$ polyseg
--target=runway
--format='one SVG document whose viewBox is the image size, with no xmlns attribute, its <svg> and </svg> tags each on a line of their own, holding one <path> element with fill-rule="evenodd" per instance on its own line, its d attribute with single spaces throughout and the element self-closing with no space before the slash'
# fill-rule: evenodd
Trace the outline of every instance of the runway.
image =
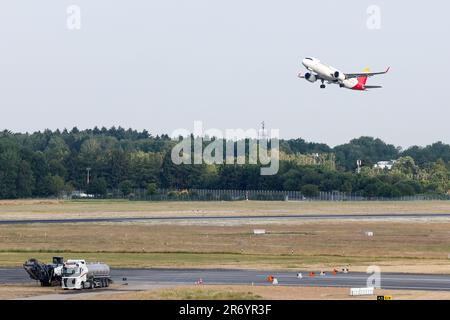
<svg viewBox="0 0 450 320">
<path fill-rule="evenodd" d="M 238 270 L 218 269 L 113 269 L 112 274 L 113 281 L 118 284 L 130 283 L 168 285 L 193 284 L 200 279 L 206 284 L 271 285 L 267 280 L 268 275 L 272 275 L 278 279 L 279 285 L 294 286 L 339 287 L 366 287 L 369 274 L 359 272 L 339 273 L 335 275 L 328 273 L 324 276 L 309 277 L 307 271 L 302 271 L 303 279 L 297 279 L 297 272 L 275 271 Z M 381 273 L 381 289 L 450 291 L 450 275 L 421 274 Z M 28 283 L 33 282 L 22 268 L 2 268 L 0 272 L 0 283 Z"/>
<path fill-rule="evenodd" d="M 304 220 L 370 220 L 403 219 L 437 219 L 441 218 L 450 219 L 450 213 L 410 213 L 406 214 L 402 213 L 394 214 L 309 214 L 287 215 L 242 215 L 232 216 L 228 215 L 214 216 L 174 216 L 130 217 L 80 218 L 54 219 L 34 219 L 0 220 L 0 225 L 25 224 L 32 224 L 37 223 L 46 224 L 77 223 L 120 222 L 155 221 L 200 221 L 223 220 L 276 220 L 280 219 L 291 220 L 295 219 Z"/>
</svg>

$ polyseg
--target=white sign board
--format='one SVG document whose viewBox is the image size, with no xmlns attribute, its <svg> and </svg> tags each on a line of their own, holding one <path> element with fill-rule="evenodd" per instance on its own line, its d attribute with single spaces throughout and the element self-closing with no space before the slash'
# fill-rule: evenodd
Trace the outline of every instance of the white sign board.
<svg viewBox="0 0 450 320">
<path fill-rule="evenodd" d="M 351 296 L 368 295 L 373 295 L 374 293 L 374 288 L 372 287 L 368 287 L 364 288 L 351 288 L 350 290 L 350 294 Z"/>
<path fill-rule="evenodd" d="M 253 232 L 255 235 L 265 234 L 266 232 L 266 230 L 264 229 L 254 229 Z"/>
</svg>

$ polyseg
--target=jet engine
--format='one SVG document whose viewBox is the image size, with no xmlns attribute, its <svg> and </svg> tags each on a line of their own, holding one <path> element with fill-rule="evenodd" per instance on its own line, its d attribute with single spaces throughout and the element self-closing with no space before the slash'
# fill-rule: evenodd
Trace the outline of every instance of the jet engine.
<svg viewBox="0 0 450 320">
<path fill-rule="evenodd" d="M 304 78 L 308 81 L 313 83 L 313 82 L 317 81 L 317 77 L 313 74 L 309 73 L 305 73 Z"/>
<path fill-rule="evenodd" d="M 342 81 L 346 79 L 345 75 L 341 72 L 337 70 L 335 70 L 332 75 L 334 78 Z"/>
</svg>

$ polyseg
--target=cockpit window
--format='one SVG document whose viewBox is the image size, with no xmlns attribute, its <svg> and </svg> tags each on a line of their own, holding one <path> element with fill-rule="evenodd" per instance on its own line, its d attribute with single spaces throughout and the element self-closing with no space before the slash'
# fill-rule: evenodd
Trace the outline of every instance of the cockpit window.
<svg viewBox="0 0 450 320">
<path fill-rule="evenodd" d="M 307 60 L 311 60 L 312 62 L 313 59 L 308 57 L 304 58 Z"/>
</svg>

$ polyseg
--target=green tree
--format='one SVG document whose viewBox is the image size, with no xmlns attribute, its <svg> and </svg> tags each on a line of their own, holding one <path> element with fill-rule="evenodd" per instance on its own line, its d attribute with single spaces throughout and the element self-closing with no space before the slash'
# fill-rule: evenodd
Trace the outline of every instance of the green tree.
<svg viewBox="0 0 450 320">
<path fill-rule="evenodd" d="M 381 140 L 370 137 L 361 137 L 357 139 L 352 139 L 349 143 L 337 146 L 333 149 L 336 154 L 336 161 L 339 166 L 347 170 L 354 170 L 356 167 L 356 161 L 361 159 L 364 166 L 371 166 L 379 161 L 397 159 L 399 155 L 399 149 L 390 144 L 387 144 Z"/>
<path fill-rule="evenodd" d="M 445 164 L 442 160 L 438 160 L 437 162 L 432 165 L 431 170 L 430 178 L 429 182 L 433 185 L 436 192 L 441 194 L 448 193 L 450 189 L 450 173 Z"/>
<path fill-rule="evenodd" d="M 1 146 L 0 144 L 0 197 L 10 199 L 18 197 L 17 188 L 18 175 L 18 164 L 20 160 L 17 150 L 9 147 L 5 145 Z M 4 149 L 2 148 L 7 147 Z"/>
<path fill-rule="evenodd" d="M 133 186 L 131 181 L 127 180 L 123 181 L 119 184 L 119 188 L 122 193 L 126 196 L 130 195 L 131 194 L 133 190 Z"/>
<path fill-rule="evenodd" d="M 101 196 L 105 196 L 107 193 L 107 182 L 105 178 L 97 178 L 92 180 L 87 189 L 87 193 L 97 195 Z"/>
<path fill-rule="evenodd" d="M 69 155 L 70 151 L 63 138 L 59 136 L 56 136 L 51 133 L 48 133 L 51 137 L 45 150 L 45 152 L 47 155 L 49 159 L 53 159 L 58 161 L 62 161 L 63 159 Z"/>
<path fill-rule="evenodd" d="M 47 176 L 46 176 L 44 180 L 44 184 L 46 191 L 47 195 L 58 196 L 64 191 L 65 187 L 65 183 L 64 179 L 59 176 L 55 175 L 56 176 L 49 175 Z"/>
<path fill-rule="evenodd" d="M 401 196 L 411 196 L 415 194 L 416 192 L 413 185 L 405 181 L 401 181 L 394 184 L 394 186 L 398 191 Z"/>
<path fill-rule="evenodd" d="M 300 190 L 303 195 L 307 197 L 315 197 L 319 195 L 319 189 L 317 185 L 309 184 L 305 184 L 307 185 L 303 185 Z"/>
<path fill-rule="evenodd" d="M 18 165 L 17 177 L 16 184 L 17 193 L 17 197 L 22 198 L 31 197 L 33 192 L 34 184 L 35 183 L 32 170 L 29 162 L 22 160 Z"/>
<path fill-rule="evenodd" d="M 398 173 L 407 177 L 412 178 L 417 174 L 419 170 L 418 165 L 417 167 L 413 158 L 409 156 L 404 156 L 406 157 L 400 157 L 395 163 L 392 168 L 392 172 L 397 173 Z"/>
<path fill-rule="evenodd" d="M 149 183 L 147 186 L 147 194 L 149 195 L 153 195 L 157 194 L 158 190 L 158 187 L 156 183 Z"/>
<path fill-rule="evenodd" d="M 87 191 L 103 195 L 106 189 L 121 189 L 127 196 L 135 188 L 148 188 L 150 183 L 166 188 L 189 189 L 201 188 L 210 189 L 298 190 L 307 185 L 316 186 L 314 190 L 353 192 L 364 195 L 388 197 L 424 193 L 447 193 L 450 188 L 450 145 L 438 142 L 426 147 L 412 147 L 403 152 L 399 149 L 378 139 L 367 137 L 353 139 L 349 143 L 331 148 L 327 145 L 308 142 L 300 138 L 280 141 L 281 157 L 279 174 L 272 176 L 260 176 L 260 165 L 224 165 L 174 165 L 170 157 L 172 148 L 178 142 L 165 135 L 153 136 L 145 130 L 141 132 L 130 129 L 97 127 L 93 129 L 81 130 L 77 129 L 36 132 L 32 133 L 14 133 L 7 130 L 0 131 L 0 198 L 40 197 L 60 194 L 62 191 L 69 192 L 73 189 L 86 190 L 86 168 L 91 167 L 92 180 Z M 392 170 L 378 170 L 372 167 L 376 161 L 398 159 Z M 364 161 L 360 175 L 355 173 L 357 159 Z M 328 157 L 333 163 L 336 158 L 337 167 L 320 164 Z M 311 153 L 319 153 L 319 157 L 312 158 Z M 155 187 L 150 187 L 151 194 Z"/>
</svg>

